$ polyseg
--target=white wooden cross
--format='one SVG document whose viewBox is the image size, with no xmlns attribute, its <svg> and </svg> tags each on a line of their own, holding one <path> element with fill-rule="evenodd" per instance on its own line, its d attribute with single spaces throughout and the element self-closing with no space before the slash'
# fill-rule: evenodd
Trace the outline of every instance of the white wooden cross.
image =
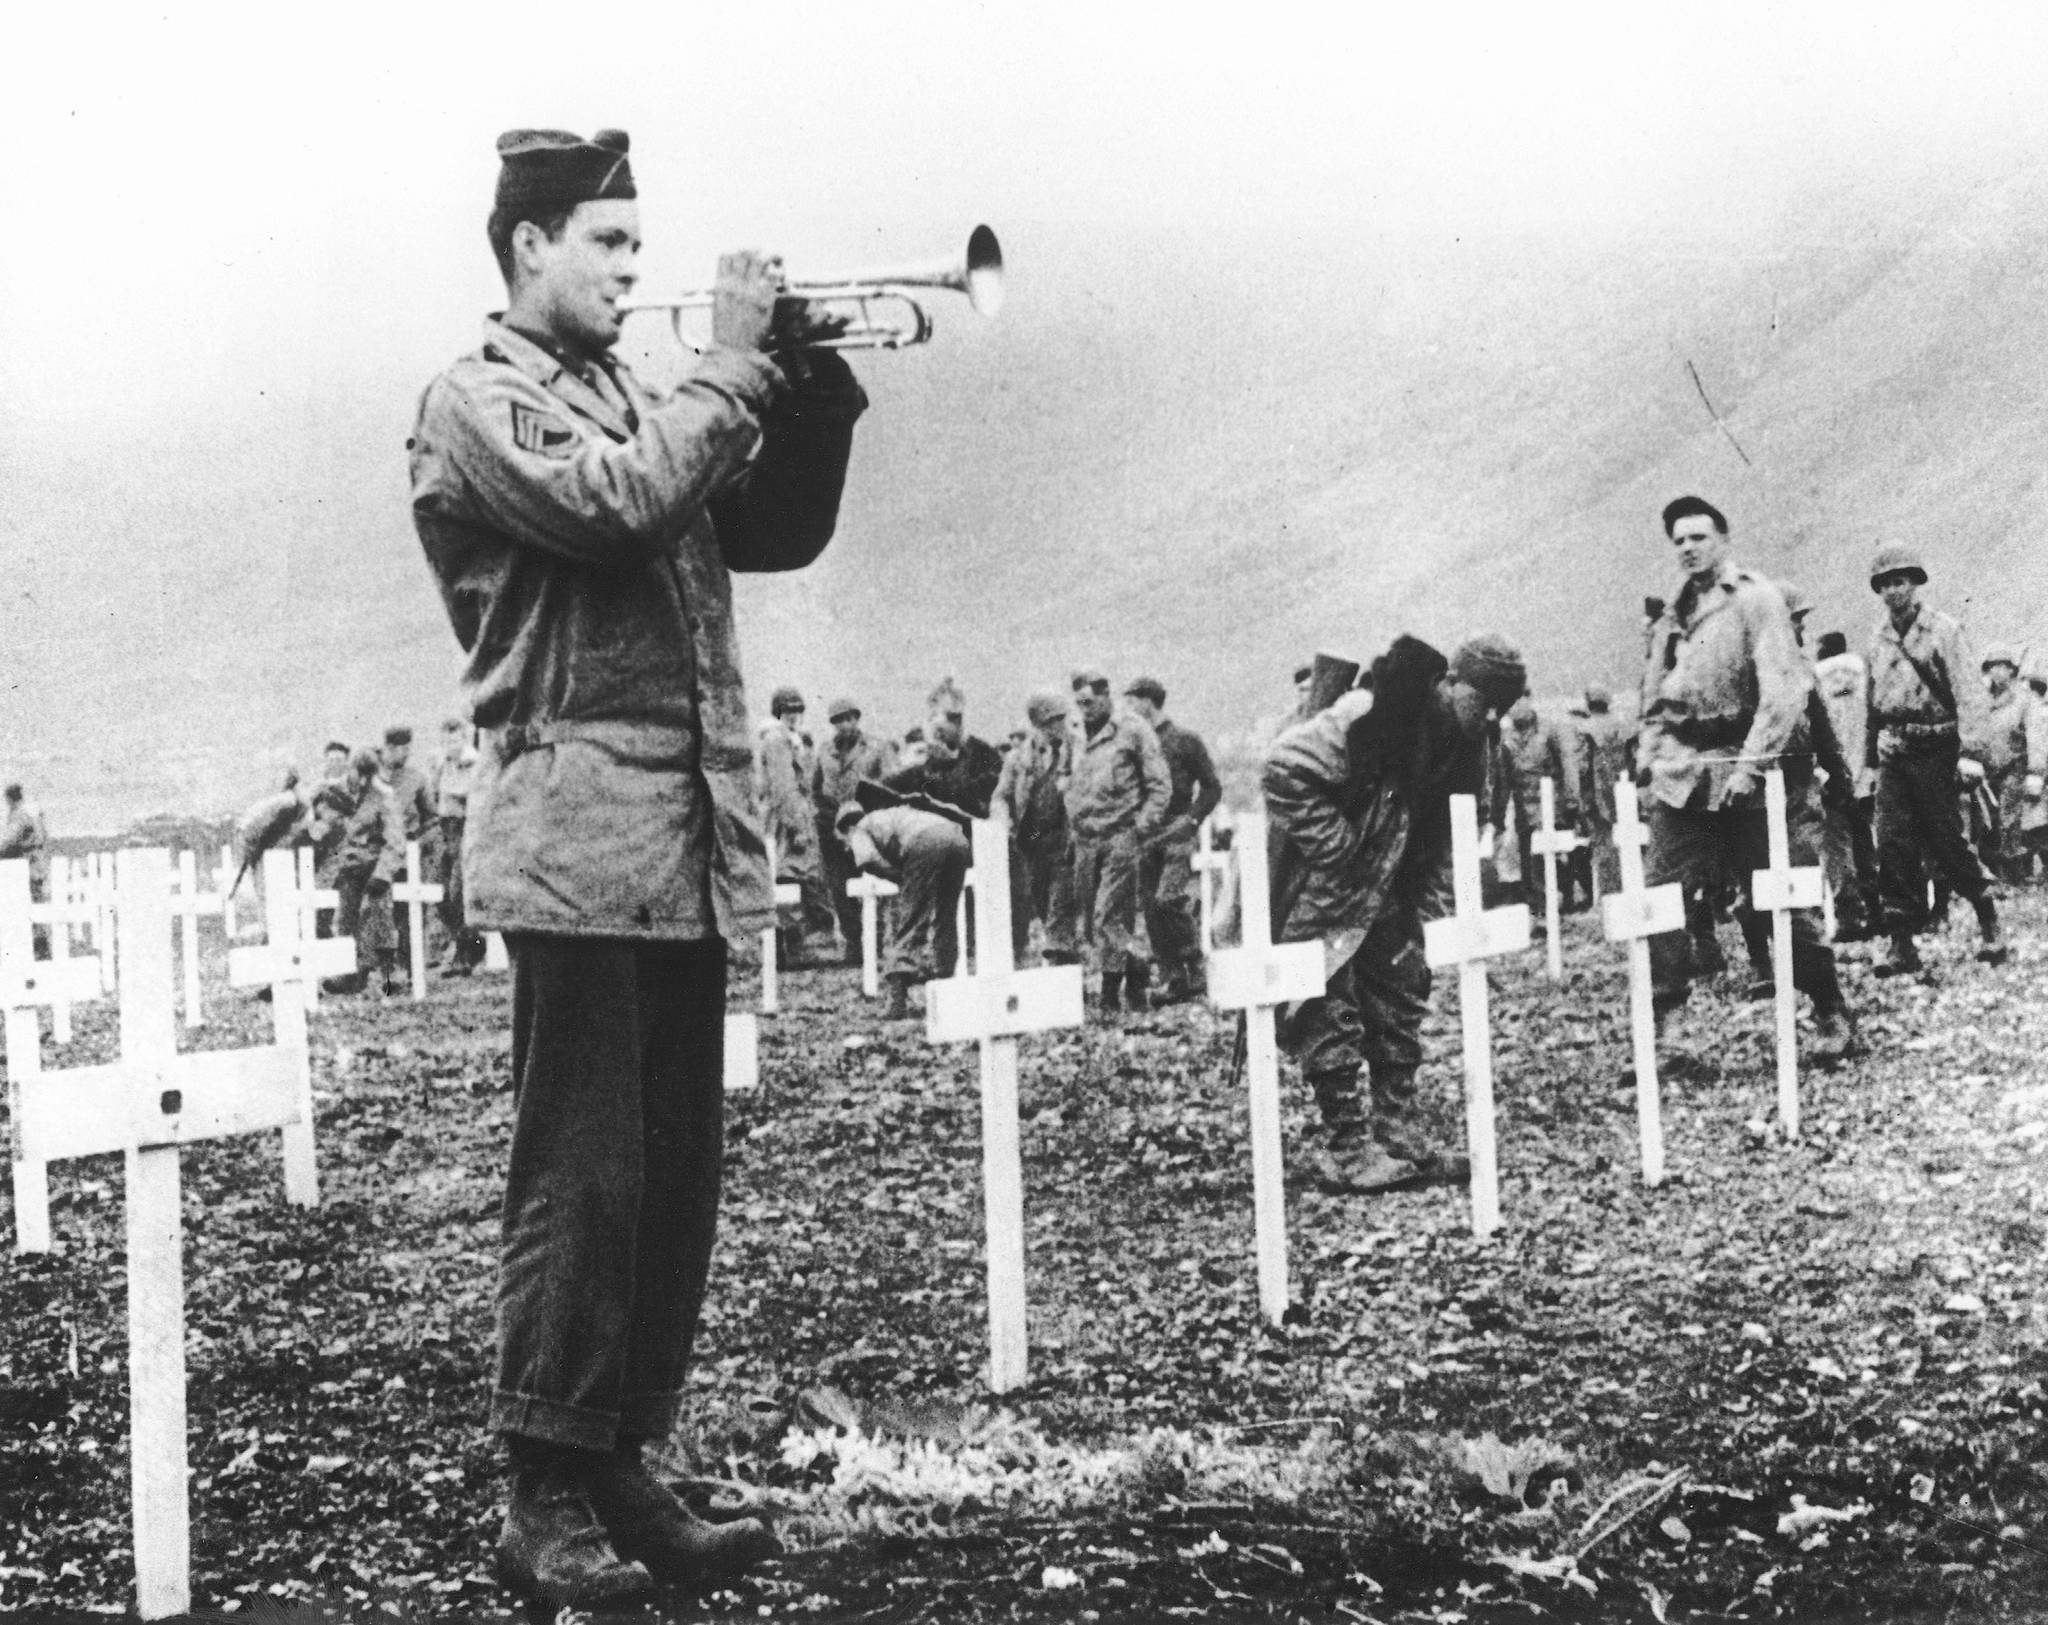
<svg viewBox="0 0 2048 1625">
<path fill-rule="evenodd" d="M 49 949 L 54 961 L 69 961 L 81 935 L 87 933 L 97 914 L 96 906 L 79 894 L 77 876 L 69 859 L 60 856 L 52 860 L 48 890 L 49 902 L 28 904 L 31 923 L 49 926 Z M 67 976 L 51 990 L 52 1038 L 57 1045 L 68 1045 L 72 1040 L 71 999 L 65 988 L 85 984 Z M 99 967 L 95 964 L 88 999 L 105 995 Z"/>
<path fill-rule="evenodd" d="M 801 903 L 802 892 L 799 884 L 779 881 L 779 853 L 772 838 L 767 844 L 768 865 L 777 917 L 761 933 L 761 1014 L 772 1015 L 779 1013 L 779 969 L 778 940 L 781 908 Z"/>
<path fill-rule="evenodd" d="M 222 902 L 221 911 L 224 933 L 231 945 L 240 932 L 235 914 L 235 894 L 241 872 L 239 864 L 235 860 L 231 844 L 223 843 L 220 849 L 220 859 L 214 883 L 214 890 L 220 894 Z"/>
<path fill-rule="evenodd" d="M 1021 1160 L 1017 1111 L 1017 1038 L 1020 1034 L 1083 1025 L 1082 971 L 1075 965 L 1016 971 L 1013 961 L 1009 887 L 991 884 L 975 892 L 980 951 L 976 975 L 931 981 L 926 988 L 927 1036 L 932 1043 L 978 1042 L 980 1046 L 983 1149 L 992 1390 L 1001 1394 L 1024 1383 L 1028 1360 Z M 1005 874 L 1010 840 L 1008 822 L 1000 817 L 973 823 L 974 862 L 988 875 Z"/>
<path fill-rule="evenodd" d="M 311 1145 L 304 1045 L 180 1054 L 176 1050 L 170 922 L 169 854 L 159 849 L 120 851 L 117 861 L 118 928 L 120 935 L 120 1060 L 107 1065 L 46 1073 L 24 1081 L 18 1130 L 30 1155 L 43 1161 L 121 1151 L 126 1161 L 126 1261 L 130 1362 L 132 1495 L 138 1612 L 145 1621 L 182 1613 L 190 1608 L 190 1543 L 186 1427 L 180 1146 L 186 1142 L 277 1128 L 302 1130 Z M 295 901 L 287 870 L 267 875 L 273 931 L 293 932 L 285 913 Z M 272 1001 L 281 1036 L 295 1026 L 303 1039 L 303 1006 L 287 996 Z"/>
<path fill-rule="evenodd" d="M 406 849 L 406 881 L 392 885 L 390 893 L 393 901 L 408 909 L 408 940 L 411 969 L 412 995 L 417 1001 L 427 998 L 425 917 L 427 906 L 441 902 L 445 894 L 442 886 L 425 882 L 421 875 L 421 853 L 418 841 L 408 841 Z"/>
<path fill-rule="evenodd" d="M 1200 948 L 1205 959 L 1213 954 L 1218 885 L 1230 867 L 1230 852 L 1215 850 L 1213 843 L 1213 815 L 1204 819 L 1198 830 L 1198 849 L 1190 864 L 1198 876 Z"/>
<path fill-rule="evenodd" d="M 93 910 L 92 941 L 100 965 L 102 993 L 111 995 L 116 988 L 118 951 L 114 928 L 114 902 L 115 868 L 111 853 L 92 853 L 85 859 L 82 875 L 85 899 Z"/>
<path fill-rule="evenodd" d="M 301 919 L 298 937 L 304 940 L 317 940 L 317 917 L 321 909 L 339 909 L 339 890 L 317 886 L 315 857 L 312 847 L 302 846 L 295 849 L 296 897 Z M 302 999 L 307 1011 L 317 1009 L 321 995 L 318 976 L 304 979 Z M 265 855 L 265 872 L 266 898 L 273 872 Z"/>
<path fill-rule="evenodd" d="M 1243 1011 L 1252 1156 L 1256 1255 L 1261 1312 L 1274 1325 L 1283 1323 L 1289 1296 L 1275 1006 L 1320 996 L 1325 986 L 1324 950 L 1318 941 L 1279 945 L 1272 943 L 1267 855 L 1268 819 L 1262 810 L 1239 817 L 1231 850 L 1239 867 L 1241 946 L 1213 951 L 1208 962 L 1208 998 L 1220 1009 Z"/>
<path fill-rule="evenodd" d="M 198 885 L 196 856 L 189 851 L 178 854 L 176 872 L 173 880 L 171 913 L 180 923 L 182 953 L 184 1025 L 194 1029 L 204 1024 L 201 996 L 199 941 L 199 922 L 202 915 L 222 913 L 222 900 L 219 895 L 201 892 Z"/>
<path fill-rule="evenodd" d="M 872 998 L 879 996 L 879 904 L 881 899 L 897 895 L 900 889 L 895 883 L 877 875 L 861 873 L 849 880 L 846 886 L 847 895 L 861 900 L 862 991 L 865 997 Z"/>
<path fill-rule="evenodd" d="M 31 1152 L 23 1136 L 24 1102 L 41 1074 L 39 1006 L 50 1004 L 68 1014 L 70 1001 L 100 998 L 99 966 L 91 959 L 64 956 L 38 961 L 34 955 L 33 932 L 39 906 L 32 904 L 28 862 L 17 859 L 0 862 L 0 1005 L 4 1005 L 11 1132 L 11 1165 L 17 1251 L 46 1252 L 52 1249 L 46 1159 Z"/>
<path fill-rule="evenodd" d="M 1484 960 L 1499 954 L 1527 949 L 1530 939 L 1530 918 L 1526 904 L 1485 911 L 1482 902 L 1476 797 L 1455 794 L 1449 798 L 1453 846 L 1454 915 L 1425 923 L 1425 958 L 1430 967 L 1458 966 L 1471 1178 L 1470 1194 L 1473 1232 L 1484 1239 L 1500 1226 L 1488 985 Z"/>
<path fill-rule="evenodd" d="M 1548 776 L 1543 776 L 1539 785 L 1541 827 L 1532 833 L 1530 843 L 1531 856 L 1540 855 L 1543 862 L 1547 935 L 1546 953 L 1548 973 L 1554 981 L 1562 978 L 1561 911 L 1558 869 L 1561 860 L 1586 843 L 1574 832 L 1557 829 L 1555 822 L 1555 782 Z"/>
<path fill-rule="evenodd" d="M 1782 771 L 1774 766 L 1765 773 L 1770 867 L 1752 874 L 1752 906 L 1772 913 L 1779 1113 L 1781 1129 L 1788 1140 L 1797 1138 L 1800 1126 L 1797 1069 L 1796 996 L 1793 983 L 1791 911 L 1820 906 L 1822 890 L 1822 870 L 1816 867 L 1793 868 L 1790 863 L 1786 795 Z"/>
<path fill-rule="evenodd" d="M 1643 850 L 1649 835 L 1640 818 L 1636 787 L 1625 777 L 1615 784 L 1616 820 L 1612 834 L 1617 847 L 1622 889 L 1602 899 L 1603 921 L 1608 939 L 1628 943 L 1632 1034 L 1640 1149 L 1645 1184 L 1659 1186 L 1666 1175 L 1656 1059 L 1654 1003 L 1648 937 L 1685 928 L 1683 888 L 1675 883 L 1650 888 L 1645 885 Z"/>
</svg>

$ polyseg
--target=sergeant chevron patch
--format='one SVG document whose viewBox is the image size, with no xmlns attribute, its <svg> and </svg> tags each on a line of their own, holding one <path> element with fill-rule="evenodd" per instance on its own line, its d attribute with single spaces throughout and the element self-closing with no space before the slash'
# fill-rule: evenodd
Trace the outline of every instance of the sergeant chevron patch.
<svg viewBox="0 0 2048 1625">
<path fill-rule="evenodd" d="M 513 437 L 516 445 L 522 450 L 548 456 L 568 456 L 575 440 L 574 430 L 558 420 L 519 401 L 511 405 Z"/>
</svg>

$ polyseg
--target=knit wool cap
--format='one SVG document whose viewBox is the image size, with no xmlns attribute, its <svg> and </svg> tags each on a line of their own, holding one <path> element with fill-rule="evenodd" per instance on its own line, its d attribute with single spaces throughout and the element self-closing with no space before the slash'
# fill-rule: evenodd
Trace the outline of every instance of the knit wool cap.
<svg viewBox="0 0 2048 1625">
<path fill-rule="evenodd" d="M 1068 706 L 1066 700 L 1056 693 L 1048 691 L 1035 691 L 1027 699 L 1025 708 L 1028 720 L 1035 726 L 1044 727 L 1066 718 L 1068 714 Z"/>
<path fill-rule="evenodd" d="M 1526 686 L 1526 667 L 1517 647 L 1499 634 L 1482 634 L 1467 640 L 1456 649 L 1450 663 L 1450 676 L 1477 689 L 1497 681 L 1513 681 Z"/>
<path fill-rule="evenodd" d="M 602 129 L 587 141 L 574 133 L 557 130 L 519 129 L 505 132 L 496 142 L 501 161 L 494 206 L 499 212 L 525 219 L 588 201 L 637 198 L 628 158 L 629 138 L 624 130 Z"/>
</svg>

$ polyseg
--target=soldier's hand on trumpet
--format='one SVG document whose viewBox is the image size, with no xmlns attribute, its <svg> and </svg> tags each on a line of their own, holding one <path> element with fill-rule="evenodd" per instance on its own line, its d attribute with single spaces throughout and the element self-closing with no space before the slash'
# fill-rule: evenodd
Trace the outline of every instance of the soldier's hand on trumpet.
<svg viewBox="0 0 2048 1625">
<path fill-rule="evenodd" d="M 711 302 L 713 343 L 724 347 L 757 351 L 768 349 L 785 280 L 781 256 L 762 254 L 751 249 L 720 256 Z"/>
</svg>

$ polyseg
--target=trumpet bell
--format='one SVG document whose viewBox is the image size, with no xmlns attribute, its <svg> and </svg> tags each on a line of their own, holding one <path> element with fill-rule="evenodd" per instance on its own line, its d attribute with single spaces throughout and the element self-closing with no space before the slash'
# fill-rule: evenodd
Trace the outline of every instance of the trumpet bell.
<svg viewBox="0 0 2048 1625">
<path fill-rule="evenodd" d="M 973 310 L 985 317 L 993 317 L 1001 311 L 1004 295 L 1004 263 L 998 239 L 990 227 L 981 223 L 970 234 L 964 262 L 964 291 Z"/>
</svg>

